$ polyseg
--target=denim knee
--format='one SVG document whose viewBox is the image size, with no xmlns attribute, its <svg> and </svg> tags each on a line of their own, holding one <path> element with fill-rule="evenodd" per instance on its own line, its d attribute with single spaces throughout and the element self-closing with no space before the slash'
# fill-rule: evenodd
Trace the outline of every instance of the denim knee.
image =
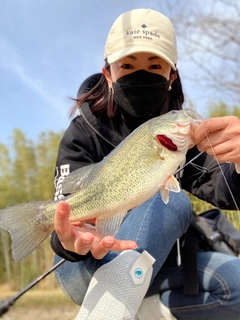
<svg viewBox="0 0 240 320">
<path fill-rule="evenodd" d="M 240 258 L 216 252 L 198 252 L 197 266 L 197 270 L 199 286 L 199 294 L 195 296 L 184 296 L 182 289 L 182 281 L 181 270 L 178 268 L 170 268 L 164 270 L 161 278 L 161 271 L 160 271 L 158 280 L 162 287 L 160 287 L 162 301 L 169 307 L 177 319 L 189 319 L 200 320 L 204 319 L 219 320 L 231 319 L 232 320 L 239 320 L 240 288 Z M 166 279 L 172 279 L 169 281 Z"/>
<path fill-rule="evenodd" d="M 177 239 L 186 231 L 190 224 L 191 220 L 192 209 L 190 201 L 185 192 L 182 191 L 178 193 L 170 192 L 170 199 L 168 204 L 164 203 L 159 192 L 150 199 L 138 207 L 130 211 L 127 215 L 115 237 L 124 240 L 134 240 L 138 245 L 137 251 L 141 253 L 144 250 L 151 254 L 156 260 L 153 266 L 154 271 L 153 274 L 154 276 L 160 269 L 167 257 Z M 103 264 L 113 259 L 119 253 L 109 252 L 104 258 L 101 263 Z"/>
</svg>

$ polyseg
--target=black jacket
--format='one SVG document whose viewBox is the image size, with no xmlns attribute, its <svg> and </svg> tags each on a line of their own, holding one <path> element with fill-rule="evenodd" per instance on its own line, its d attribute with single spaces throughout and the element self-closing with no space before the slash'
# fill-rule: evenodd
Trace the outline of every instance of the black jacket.
<svg viewBox="0 0 240 320">
<path fill-rule="evenodd" d="M 63 196 L 61 192 L 61 185 L 64 178 L 67 174 L 83 166 L 101 161 L 115 147 L 134 129 L 134 126 L 130 128 L 119 113 L 115 117 L 111 119 L 101 116 L 96 116 L 92 113 L 88 103 L 84 103 L 81 108 L 80 115 L 73 119 L 69 127 L 66 131 L 60 143 L 56 166 L 55 183 L 55 200 L 60 200 Z M 181 187 L 199 198 L 208 202 L 219 208 L 235 210 L 236 208 L 233 200 L 233 196 L 238 206 L 240 206 L 240 175 L 236 172 L 234 163 L 221 163 L 221 169 L 216 161 L 210 156 L 205 153 L 203 153 L 190 164 L 186 166 L 179 176 Z M 54 251 L 59 255 L 71 261 L 77 261 L 87 258 L 90 254 L 83 256 L 64 250 L 54 232 L 51 238 L 51 244 Z M 195 147 L 188 151 L 187 156 L 186 163 L 197 156 L 199 153 L 198 149 Z M 233 194 L 230 193 L 229 188 Z"/>
</svg>

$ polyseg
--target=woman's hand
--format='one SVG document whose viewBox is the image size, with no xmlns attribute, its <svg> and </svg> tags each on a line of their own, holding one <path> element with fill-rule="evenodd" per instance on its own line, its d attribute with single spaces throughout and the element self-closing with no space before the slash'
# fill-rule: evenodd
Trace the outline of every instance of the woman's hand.
<svg viewBox="0 0 240 320">
<path fill-rule="evenodd" d="M 133 241 L 129 240 L 119 240 L 114 238 L 110 236 L 102 237 L 97 234 L 95 227 L 87 224 L 84 226 L 80 227 L 73 224 L 69 221 L 70 211 L 70 207 L 67 202 L 61 201 L 57 207 L 55 216 L 54 225 L 55 230 L 58 235 L 59 240 L 64 248 L 69 251 L 76 252 L 77 254 L 84 255 L 91 251 L 94 258 L 98 259 L 102 259 L 110 250 L 115 251 L 120 251 L 125 250 L 137 248 L 137 244 Z"/>
<path fill-rule="evenodd" d="M 226 116 L 224 117 L 212 118 L 204 121 L 197 127 L 193 134 L 193 137 L 197 146 L 200 151 L 204 151 L 211 155 L 220 162 L 231 162 L 239 164 L 240 162 L 240 119 L 234 116 Z"/>
</svg>

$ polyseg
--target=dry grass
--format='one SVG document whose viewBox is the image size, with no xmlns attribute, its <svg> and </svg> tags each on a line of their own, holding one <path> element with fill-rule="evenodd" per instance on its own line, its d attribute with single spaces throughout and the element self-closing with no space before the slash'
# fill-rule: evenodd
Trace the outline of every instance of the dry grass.
<svg viewBox="0 0 240 320">
<path fill-rule="evenodd" d="M 20 319 L 29 320 L 57 320 L 61 319 L 68 320 L 73 320 L 76 316 L 79 310 L 79 307 L 66 297 L 61 290 L 39 290 L 31 289 L 17 300 L 14 305 L 9 308 L 9 311 L 4 314 L 1 319 L 6 320 L 22 320 Z M 0 286 L 0 300 L 5 301 L 5 299 L 9 297 L 13 297 L 16 293 L 8 290 L 6 286 Z"/>
</svg>

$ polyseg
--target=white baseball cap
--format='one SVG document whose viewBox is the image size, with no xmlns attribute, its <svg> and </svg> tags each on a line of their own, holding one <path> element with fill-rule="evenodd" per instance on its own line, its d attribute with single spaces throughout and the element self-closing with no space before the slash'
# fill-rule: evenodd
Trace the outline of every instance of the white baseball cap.
<svg viewBox="0 0 240 320">
<path fill-rule="evenodd" d="M 159 12 L 151 9 L 135 9 L 122 14 L 116 19 L 109 32 L 105 47 L 104 58 L 110 64 L 126 56 L 140 52 L 148 52 L 160 57 L 168 63 L 169 63 L 174 70 L 176 70 L 177 58 L 177 48 L 175 32 L 171 21 L 165 16 Z"/>
</svg>

